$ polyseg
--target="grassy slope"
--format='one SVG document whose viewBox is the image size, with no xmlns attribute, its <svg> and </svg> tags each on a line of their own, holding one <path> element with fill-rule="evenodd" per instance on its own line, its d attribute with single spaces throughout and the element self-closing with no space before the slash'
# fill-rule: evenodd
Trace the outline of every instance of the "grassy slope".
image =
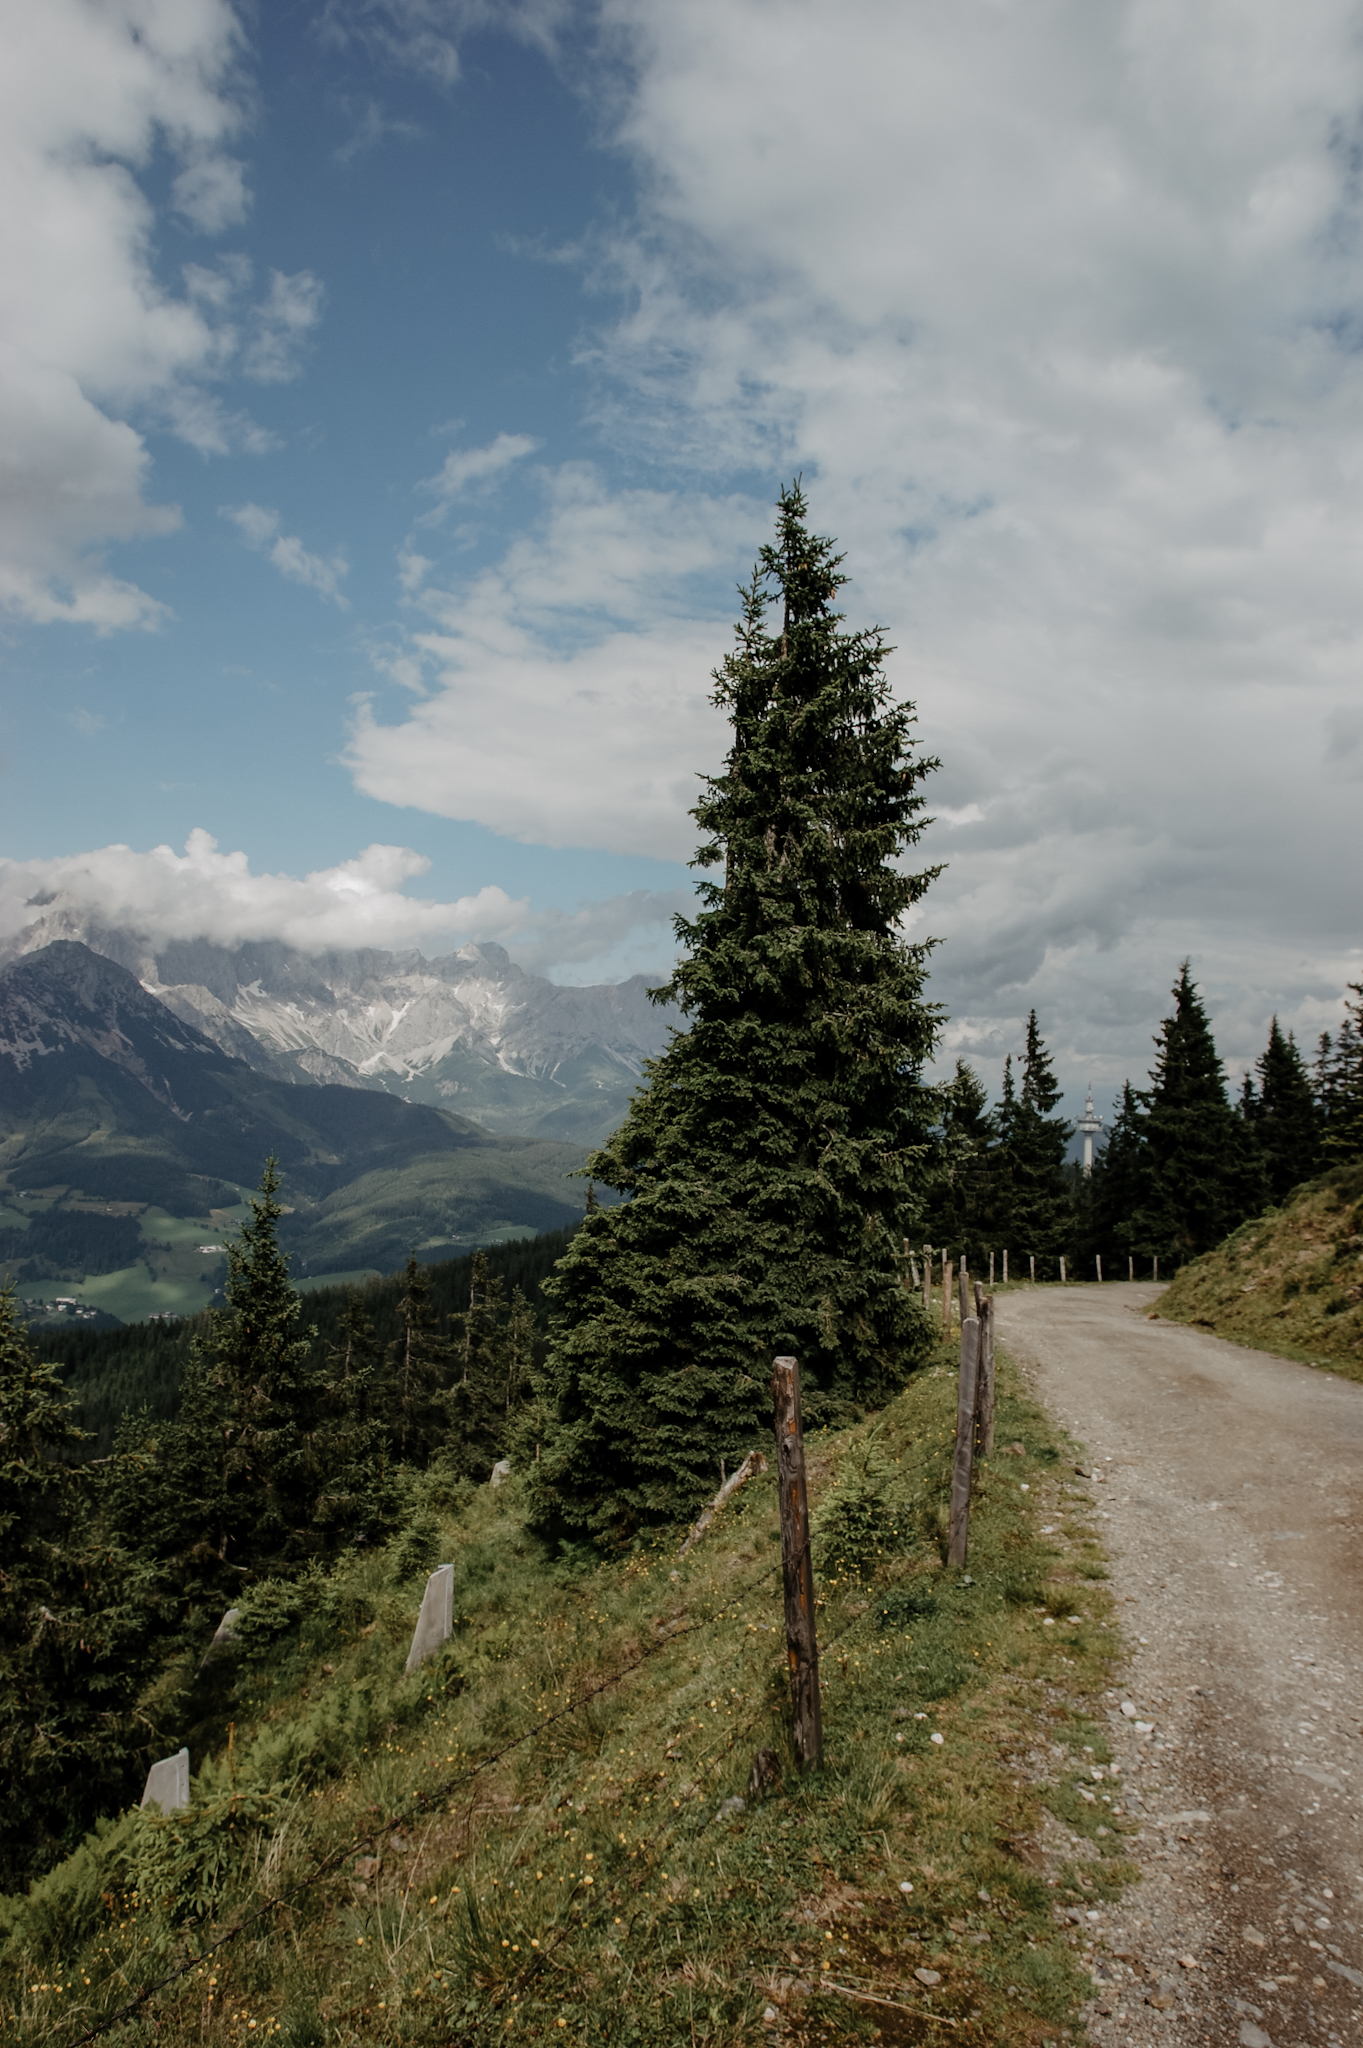
<svg viewBox="0 0 1363 2048">
<path fill-rule="evenodd" d="M 548 1565 L 522 1527 L 516 1484 L 446 1497 L 431 1479 L 407 1537 L 385 1555 L 350 1563 L 307 1595 L 305 1618 L 261 1637 L 236 1693 L 205 1708 L 235 1731 L 197 1771 L 193 1807 L 171 1820 L 130 1811 L 22 1900 L 0 1900 L 0 2002 L 7 2041 L 64 2044 L 182 1958 L 204 1956 L 152 2003 L 158 2041 L 432 2042 L 680 2043 L 873 2038 L 902 2043 L 958 2038 L 1025 2048 L 1064 2035 L 1090 1985 L 1079 1973 L 1078 1934 L 1055 1909 L 1109 1899 L 1131 1875 L 1113 1810 L 1078 1789 L 1107 1753 L 1090 1711 L 1118 1648 L 1086 1497 L 1060 1480 L 1061 1443 L 1002 1360 L 999 1442 L 1027 1445 L 980 1473 L 968 1581 L 940 1563 L 955 1397 L 951 1370 L 929 1370 L 882 1415 L 844 1435 L 811 1438 L 827 1764 L 801 1781 L 790 1766 L 773 1475 L 752 1483 L 684 1562 L 670 1544 L 606 1566 Z M 400 1674 L 424 1571 L 437 1555 L 456 1560 L 456 1633 L 445 1653 L 410 1680 Z M 781 1756 L 782 1785 L 717 1819 L 722 1800 L 744 1795 L 755 1750 Z M 1069 1499 L 1068 1563 L 1036 1533 L 1043 1502 Z M 251 1915 L 240 1938 L 210 1952 L 206 1940 Z M 145 2040 L 147 2014 L 107 2038 Z M 440 1522 L 421 1556 L 420 1508 Z M 1046 1864 L 1043 1831 L 1071 1860 Z M 1050 1762 L 1030 1783 L 1022 1751 Z"/>
<path fill-rule="evenodd" d="M 1323 1366 L 1355 1380 L 1363 1380 L 1363 1165 L 1337 1169 L 1295 1193 L 1285 1206 L 1241 1227 L 1217 1249 L 1183 1269 L 1160 1300 L 1158 1313 L 1286 1357 Z"/>
</svg>

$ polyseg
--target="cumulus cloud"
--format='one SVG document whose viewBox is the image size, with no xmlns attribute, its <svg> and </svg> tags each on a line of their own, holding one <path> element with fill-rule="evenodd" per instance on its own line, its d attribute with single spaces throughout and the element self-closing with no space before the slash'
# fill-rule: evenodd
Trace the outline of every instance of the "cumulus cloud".
<svg viewBox="0 0 1363 2048">
<path fill-rule="evenodd" d="M 11 940 L 55 902 L 70 903 L 107 926 L 128 928 L 157 944 L 204 937 L 226 947 L 270 938 L 314 952 L 333 947 L 406 947 L 433 939 L 443 943 L 502 938 L 525 922 L 526 905 L 493 886 L 448 903 L 408 896 L 403 885 L 428 871 L 429 861 L 409 848 L 374 844 L 349 861 L 302 876 L 253 872 L 245 852 L 221 853 L 207 830 L 195 829 L 180 855 L 166 844 L 142 852 L 120 844 L 83 854 L 33 861 L 0 860 L 0 942 Z"/>
<path fill-rule="evenodd" d="M 320 313 L 321 288 L 310 273 L 275 274 L 255 310 L 234 304 L 250 281 L 243 258 L 189 266 L 183 295 L 167 290 L 152 268 L 157 218 L 138 177 L 164 148 L 180 166 L 171 182 L 170 209 L 202 233 L 216 234 L 240 221 L 248 204 L 243 165 L 230 146 L 244 123 L 238 73 L 243 37 L 230 0 L 47 0 L 40 6 L 0 0 L 5 60 L 0 79 L 0 606 L 31 621 L 84 623 L 103 631 L 157 625 L 165 607 L 103 564 L 104 548 L 173 530 L 179 514 L 150 501 L 146 446 L 129 419 L 154 419 L 206 454 L 274 445 L 246 416 L 223 405 L 211 386 L 234 366 L 265 383 L 295 374 L 301 347 Z"/>
<path fill-rule="evenodd" d="M 395 724 L 362 710 L 349 755 L 362 788 L 530 838 L 683 854 L 692 771 L 717 761 L 724 738 L 704 704 L 705 671 L 725 642 L 713 596 L 672 575 L 669 539 L 703 536 L 741 572 L 759 535 L 748 503 L 718 497 L 717 477 L 805 472 L 817 524 L 839 535 L 856 578 L 847 608 L 889 629 L 895 687 L 920 703 L 924 743 L 944 759 L 925 856 L 949 862 L 916 928 L 943 934 L 933 984 L 980 1055 L 1002 1056 L 1033 1001 L 1064 1056 L 1101 1086 L 1144 1068 L 1176 960 L 1191 952 L 1233 1055 L 1252 1056 L 1272 1008 L 1311 1036 L 1360 967 L 1356 888 L 1357 688 L 1363 661 L 1363 383 L 1360 190 L 1354 172 L 1363 57 L 1352 0 L 1222 0 L 1180 11 L 1151 0 L 1061 0 L 1046 9 L 790 0 L 774 37 L 768 0 L 605 0 L 606 65 L 588 83 L 639 171 L 639 218 L 597 252 L 597 286 L 614 276 L 623 310 L 583 351 L 597 377 L 597 412 L 619 446 L 666 460 L 674 488 L 652 500 L 569 484 L 496 570 L 428 598 L 430 627 L 412 637 L 427 692 Z"/>
<path fill-rule="evenodd" d="M 575 0 L 327 0 L 318 20 L 322 37 L 339 46 L 355 45 L 386 64 L 417 73 L 440 86 L 452 86 L 461 76 L 460 42 L 472 31 L 491 26 L 548 50 L 556 27 L 576 14 Z"/>
<path fill-rule="evenodd" d="M 348 574 L 348 564 L 343 553 L 338 551 L 328 560 L 308 551 L 298 537 L 281 533 L 279 511 L 249 503 L 238 506 L 221 508 L 222 514 L 237 526 L 248 546 L 258 550 L 268 550 L 269 559 L 285 578 L 313 589 L 343 609 L 349 609 L 349 602 L 340 589 L 341 580 Z"/>
<path fill-rule="evenodd" d="M 720 617 L 694 615 L 698 596 L 712 602 L 765 528 L 765 510 L 743 496 L 705 499 L 651 491 L 609 492 L 593 469 L 570 464 L 545 479 L 547 502 L 542 522 L 514 542 L 499 564 L 457 587 L 423 587 L 419 605 L 429 623 L 399 649 L 383 649 L 376 664 L 418 697 L 399 720 L 385 722 L 371 699 L 359 701 L 345 758 L 359 787 L 372 797 L 479 822 L 521 841 L 688 858 L 696 839 L 687 812 L 696 799 L 698 770 L 719 760 L 724 724 L 710 702 L 710 672 L 731 641 Z"/>
</svg>

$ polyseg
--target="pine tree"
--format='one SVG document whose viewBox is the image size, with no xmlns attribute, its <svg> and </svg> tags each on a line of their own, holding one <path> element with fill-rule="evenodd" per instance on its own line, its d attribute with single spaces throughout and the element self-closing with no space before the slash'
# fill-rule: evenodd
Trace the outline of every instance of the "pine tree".
<svg viewBox="0 0 1363 2048">
<path fill-rule="evenodd" d="M 410 1254 L 405 1269 L 405 1288 L 398 1305 L 400 1328 L 389 1383 L 389 1426 L 392 1449 L 398 1461 L 425 1466 L 449 1436 L 451 1387 L 454 1374 L 454 1359 L 449 1336 L 440 1329 L 440 1317 L 432 1306 L 430 1275 Z"/>
<path fill-rule="evenodd" d="M 1285 1201 L 1291 1190 L 1319 1170 L 1320 1131 L 1310 1080 L 1292 1035 L 1283 1036 L 1276 1015 L 1272 1018 L 1267 1046 L 1257 1063 L 1259 1086 L 1251 1117 L 1263 1160 L 1269 1200 L 1278 1205 Z"/>
<path fill-rule="evenodd" d="M 73 1845 L 104 1802 L 127 1794 L 140 1736 L 136 1706 L 146 1661 L 145 1573 L 98 1529 L 92 1469 L 69 1462 L 85 1441 L 56 1366 L 40 1361 L 18 1317 L 14 1289 L 0 1289 L 0 1884 L 13 1888 Z"/>
<path fill-rule="evenodd" d="M 653 1064 L 623 1126 L 589 1164 L 593 1178 L 629 1199 L 589 1213 L 549 1287 L 558 1317 L 541 1389 L 557 1419 L 532 1478 L 542 1524 L 606 1537 L 688 1514 L 712 1487 L 718 1460 L 737 1456 L 769 1428 L 768 1384 L 773 1353 L 799 1355 L 811 1414 L 821 1397 L 878 1398 L 901 1381 L 928 1341 L 920 1312 L 903 1288 L 898 1253 L 918 1214 L 934 1095 L 918 1078 L 934 1042 L 935 1014 L 923 997 L 926 948 L 905 943 L 898 926 L 931 877 L 904 873 L 896 861 L 921 831 L 919 781 L 934 764 L 910 755 L 911 710 L 892 703 L 882 666 L 887 649 L 878 631 L 847 632 L 832 603 L 846 580 L 830 543 L 808 531 L 799 486 L 782 493 L 776 534 L 745 591 L 735 650 L 716 673 L 715 701 L 732 720 L 732 748 L 693 814 L 706 836 L 695 864 L 724 878 L 702 884 L 700 915 L 676 923 L 685 954 L 662 997 L 678 1002 L 691 1024 Z"/>
<path fill-rule="evenodd" d="M 257 1195 L 250 1198 L 251 1216 L 227 1251 L 226 1309 L 212 1311 L 201 1351 L 207 1365 L 207 1384 L 222 1398 L 225 1429 L 223 1473 L 234 1557 L 257 1571 L 275 1571 L 301 1560 L 317 1548 L 311 1529 L 310 1442 L 317 1420 L 318 1377 L 311 1358 L 315 1331 L 297 1332 L 301 1303 L 289 1280 L 287 1259 L 278 1246 L 280 1176 L 273 1156 L 266 1163 Z"/>
<path fill-rule="evenodd" d="M 1150 1252 L 1175 1263 L 1192 1258 L 1213 1247 L 1243 1220 L 1263 1208 L 1266 1191 L 1253 1137 L 1227 1100 L 1224 1076 L 1206 1013 L 1185 960 L 1173 990 L 1175 1009 L 1156 1036 L 1157 1056 L 1149 1090 L 1140 1092 L 1144 1116 L 1146 1175 L 1142 1201 L 1134 1221 L 1136 1238 Z"/>
<path fill-rule="evenodd" d="M 1363 984 L 1349 984 L 1349 993 L 1356 999 L 1351 1003 L 1346 996 L 1344 1021 L 1330 1051 L 1325 1094 L 1325 1119 L 1323 1149 L 1326 1161 L 1331 1165 L 1347 1163 L 1363 1157 Z"/>
<path fill-rule="evenodd" d="M 1056 1258 L 1067 1249 L 1076 1227 L 1065 1162 L 1073 1125 L 1053 1113 L 1062 1096 L 1033 1009 L 1028 1017 L 1020 1090 L 1014 1095 L 1010 1059 L 1006 1062 L 1004 1098 L 998 1109 L 999 1146 L 1003 1156 L 1000 1180 L 1007 1189 L 1008 1213 L 1001 1219 L 1005 1240 L 1022 1254 Z"/>
<path fill-rule="evenodd" d="M 1116 1106 L 1103 1143 L 1095 1158 L 1089 1189 L 1089 1226 L 1085 1249 L 1108 1258 L 1123 1259 L 1133 1256 L 1144 1262 L 1156 1251 L 1142 1240 L 1135 1222 L 1145 1199 L 1148 1175 L 1144 1121 L 1137 1096 L 1128 1079 Z"/>
<path fill-rule="evenodd" d="M 982 1256 L 987 1259 L 994 1217 L 997 1121 L 989 1109 L 986 1088 L 972 1068 L 958 1058 L 953 1079 L 941 1089 L 940 1122 L 936 1131 L 933 1182 L 925 1224 L 928 1241 L 966 1254 L 972 1265 L 978 1266 Z"/>
<path fill-rule="evenodd" d="M 319 1389 L 319 1421 L 313 1448 L 314 1488 L 313 1521 L 323 1534 L 329 1548 L 376 1541 L 392 1526 L 399 1505 L 385 1419 L 386 1359 L 359 1294 L 350 1295 L 338 1340 L 327 1348 Z"/>
</svg>

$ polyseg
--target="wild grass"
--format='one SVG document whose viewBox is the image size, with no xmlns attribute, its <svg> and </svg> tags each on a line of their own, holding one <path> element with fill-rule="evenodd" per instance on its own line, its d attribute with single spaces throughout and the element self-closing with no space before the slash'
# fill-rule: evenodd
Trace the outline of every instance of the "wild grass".
<svg viewBox="0 0 1363 2048">
<path fill-rule="evenodd" d="M 1038 1533 L 1036 1503 L 1056 1492 L 1065 1445 L 1001 1358 L 998 1457 L 979 1469 L 966 1573 L 943 1566 L 955 1385 L 945 1355 L 886 1410 L 853 1429 L 809 1438 L 826 1759 L 802 1778 L 790 1754 L 775 1489 L 771 1473 L 749 1484 L 682 1563 L 673 1537 L 607 1563 L 548 1556 L 525 1529 L 519 1489 L 425 1487 L 401 1540 L 292 1590 L 264 1588 L 247 1613 L 239 1666 L 210 1680 L 191 1808 L 170 1818 L 136 1810 L 111 1821 L 25 1898 L 0 1901 L 4 2040 L 68 2048 L 150 1986 L 161 1987 L 104 2040 L 287 2044 L 557 2042 L 587 2044 L 973 2040 L 1024 2048 L 1064 2038 L 1089 1986 L 1056 1908 L 1115 1896 L 1129 1878 L 1120 1823 L 1078 1790 L 1104 1746 L 1090 1711 L 1118 1650 L 1096 1546 L 1075 1567 Z M 408 1679 L 401 1673 L 426 1569 L 442 1556 L 456 1564 L 455 1633 L 444 1653 Z M 1048 1866 L 1038 1845 L 1048 1812 L 1063 1823 L 1075 1860 Z M 757 1752 L 772 1752 L 771 1783 L 749 1786 Z M 1041 1751 L 1052 1761 L 1042 1783 L 1020 1761 Z"/>
<path fill-rule="evenodd" d="M 1160 1314 L 1290 1359 L 1319 1366 L 1355 1380 L 1363 1380 L 1363 1165 L 1334 1170 L 1295 1192 L 1286 1205 L 1242 1226 L 1219 1247 L 1183 1269 L 1157 1303 Z"/>
</svg>

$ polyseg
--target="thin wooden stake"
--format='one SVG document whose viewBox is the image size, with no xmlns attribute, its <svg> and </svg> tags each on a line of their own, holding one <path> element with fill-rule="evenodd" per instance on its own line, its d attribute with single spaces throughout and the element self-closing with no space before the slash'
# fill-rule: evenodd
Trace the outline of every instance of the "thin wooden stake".
<svg viewBox="0 0 1363 2048">
<path fill-rule="evenodd" d="M 1103 1278 L 1101 1255 L 1096 1255 L 1095 1260 L 1098 1282 L 1101 1283 Z"/>
<path fill-rule="evenodd" d="M 1134 1282 L 1134 1256 L 1129 1256 L 1128 1264 L 1129 1270 L 1128 1274 L 1129 1282 Z"/>
<path fill-rule="evenodd" d="M 1062 1285 L 1066 1283 L 1066 1260 L 1064 1255 L 1061 1255 L 1059 1260 L 1060 1274 L 1060 1280 Z"/>
<path fill-rule="evenodd" d="M 923 1309 L 926 1316 L 931 1313 L 931 1287 L 933 1248 L 929 1245 L 923 1245 L 924 1262 L 922 1282 L 923 1290 Z"/>
<path fill-rule="evenodd" d="M 981 1455 L 987 1458 L 993 1455 L 995 1434 L 995 1309 L 993 1295 L 983 1295 L 979 1305 L 980 1334 L 977 1409 L 979 1420 L 979 1447 Z"/>
<path fill-rule="evenodd" d="M 1029 1255 L 1029 1271 L 1031 1284 L 1035 1285 L 1035 1255 Z"/>
<path fill-rule="evenodd" d="M 1008 1250 L 1005 1248 L 1003 1252 L 1003 1284 L 1008 1285 Z"/>
<path fill-rule="evenodd" d="M 942 1307 L 942 1336 L 944 1342 L 950 1341 L 952 1333 L 953 1302 L 952 1281 L 953 1262 L 944 1255 L 942 1265 L 943 1302 Z"/>
<path fill-rule="evenodd" d="M 960 1303 L 960 1318 L 963 1325 L 971 1313 L 971 1301 L 966 1258 L 963 1253 L 961 1261 L 959 1281 Z"/>
<path fill-rule="evenodd" d="M 989 1285 L 992 1291 L 995 1279 L 995 1252 L 991 1249 L 989 1256 Z"/>
<path fill-rule="evenodd" d="M 792 1357 L 779 1357 L 774 1360 L 772 1387 L 774 1400 L 786 1629 L 792 1693 L 795 1755 L 801 1770 L 820 1765 L 823 1752 L 815 1616 L 815 1602 L 801 1414 L 798 1361 Z"/>
<path fill-rule="evenodd" d="M 956 1437 L 950 1513 L 948 1564 L 957 1567 L 964 1565 L 967 1553 L 969 1510 L 972 1475 L 979 1355 L 980 1321 L 972 1316 L 962 1325 Z"/>
</svg>

